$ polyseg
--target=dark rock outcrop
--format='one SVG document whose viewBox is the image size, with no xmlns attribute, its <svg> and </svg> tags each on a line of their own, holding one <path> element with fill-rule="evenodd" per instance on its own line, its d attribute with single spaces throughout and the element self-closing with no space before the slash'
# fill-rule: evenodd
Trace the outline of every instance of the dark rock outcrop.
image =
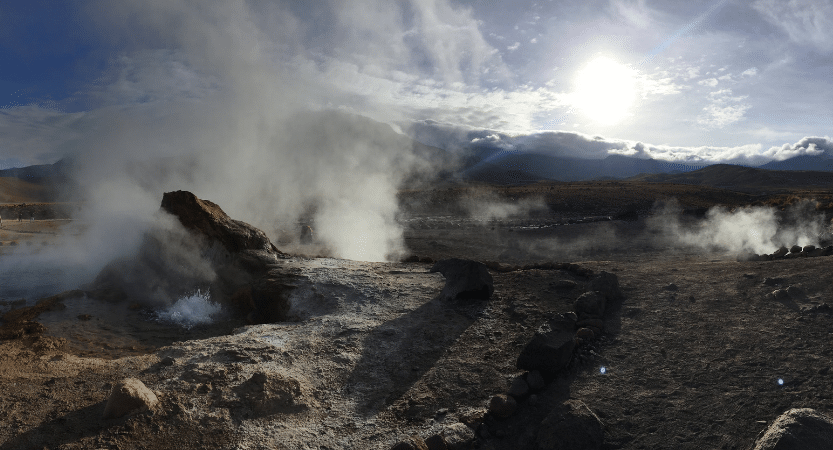
<svg viewBox="0 0 833 450">
<path fill-rule="evenodd" d="M 833 419 L 810 408 L 802 408 L 800 409 L 791 409 L 782 414 L 769 426 L 764 434 L 755 443 L 754 450 L 820 450 L 833 448 Z"/>
<path fill-rule="evenodd" d="M 572 358 L 575 342 L 574 337 L 575 323 L 571 320 L 561 317 L 549 321 L 538 329 L 530 342 L 524 347 L 519 356 L 516 365 L 518 369 L 532 371 L 536 370 L 551 378 L 567 366 Z"/>
<path fill-rule="evenodd" d="M 275 268 L 279 258 L 287 257 L 276 248 L 262 231 L 244 222 L 232 219 L 217 205 L 207 200 L 201 200 L 188 191 L 165 192 L 161 205 L 163 211 L 174 216 L 183 227 L 172 226 L 148 230 L 137 255 L 115 261 L 106 266 L 87 289 L 94 298 L 114 300 L 129 300 L 149 305 L 169 304 L 178 298 L 197 289 L 209 289 L 212 300 L 232 306 L 254 323 L 268 323 L 284 320 L 290 306 L 289 297 L 298 276 L 281 273 Z"/>
<path fill-rule="evenodd" d="M 486 300 L 490 298 L 494 291 L 492 276 L 485 265 L 479 262 L 455 258 L 438 261 L 431 267 L 430 272 L 440 272 L 446 279 L 446 283 L 440 295 L 444 300 L 465 299 L 471 299 Z"/>
</svg>

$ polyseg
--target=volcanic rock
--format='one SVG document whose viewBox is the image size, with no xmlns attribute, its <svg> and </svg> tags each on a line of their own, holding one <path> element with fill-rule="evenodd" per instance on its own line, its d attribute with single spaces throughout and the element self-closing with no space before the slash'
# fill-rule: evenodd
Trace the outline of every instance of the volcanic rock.
<svg viewBox="0 0 833 450">
<path fill-rule="evenodd" d="M 606 304 L 605 296 L 595 291 L 593 292 L 587 292 L 578 297 L 574 304 L 574 309 L 580 320 L 588 318 L 598 318 L 604 315 Z"/>
<path fill-rule="evenodd" d="M 517 407 L 517 403 L 513 397 L 505 394 L 499 394 L 492 397 L 489 404 L 489 412 L 494 415 L 501 418 L 506 418 L 512 415 L 515 411 Z"/>
<path fill-rule="evenodd" d="M 448 450 L 448 447 L 444 437 L 438 434 L 435 434 L 424 440 L 428 450 Z"/>
<path fill-rule="evenodd" d="M 441 433 L 448 450 L 461 450 L 467 448 L 468 444 L 475 438 L 475 434 L 473 430 L 464 424 L 459 422 L 454 424 L 444 427 Z"/>
<path fill-rule="evenodd" d="M 391 450 L 429 450 L 424 440 L 418 436 L 414 435 L 409 437 L 393 446 Z"/>
<path fill-rule="evenodd" d="M 817 248 L 813 245 L 807 245 L 802 248 L 802 252 L 809 253 L 815 250 Z"/>
<path fill-rule="evenodd" d="M 438 261 L 431 267 L 430 272 L 441 272 L 446 279 L 446 283 L 440 295 L 444 299 L 448 300 L 459 299 L 471 299 L 486 300 L 494 293 L 493 280 L 486 266 L 479 262 L 455 258 Z"/>
<path fill-rule="evenodd" d="M 619 300 L 623 297 L 619 286 L 618 277 L 614 274 L 604 271 L 602 271 L 593 278 L 590 283 L 590 290 L 600 293 L 609 301 Z"/>
<path fill-rule="evenodd" d="M 545 450 L 599 450 L 603 443 L 604 432 L 601 420 L 581 400 L 567 400 L 553 409 L 541 424 L 537 437 L 537 443 L 540 449 Z"/>
<path fill-rule="evenodd" d="M 595 333 L 589 328 L 581 328 L 576 331 L 576 336 L 584 340 L 591 340 L 595 338 Z"/>
<path fill-rule="evenodd" d="M 786 255 L 789 251 L 786 247 L 782 246 L 772 254 L 772 256 L 777 257 L 782 257 Z"/>
<path fill-rule="evenodd" d="M 796 254 L 801 252 L 802 251 L 802 247 L 797 245 L 793 245 L 790 249 L 790 252 Z"/>
<path fill-rule="evenodd" d="M 108 399 L 103 416 L 104 419 L 119 418 L 131 413 L 145 411 L 154 408 L 158 403 L 158 399 L 156 395 L 143 384 L 140 380 L 133 378 L 126 378 L 114 386 Z"/>
<path fill-rule="evenodd" d="M 833 419 L 810 408 L 795 408 L 787 411 L 778 417 L 767 429 L 763 436 L 756 441 L 754 450 L 819 450 L 833 448 Z"/>
<path fill-rule="evenodd" d="M 521 377 L 516 377 L 511 384 L 509 389 L 508 394 L 518 400 L 519 400 L 526 396 L 529 392 L 529 387 L 526 381 Z"/>
<path fill-rule="evenodd" d="M 519 355 L 516 365 L 518 369 L 534 371 L 536 370 L 548 376 L 554 376 L 570 362 L 575 345 L 574 334 L 574 322 L 562 317 L 548 321 L 538 329 L 530 342 L 524 348 Z"/>
<path fill-rule="evenodd" d="M 279 253 L 262 231 L 244 222 L 232 219 L 217 205 L 211 201 L 198 199 L 193 193 L 186 191 L 177 191 L 164 193 L 161 205 L 162 209 L 175 216 L 186 229 L 194 231 L 210 240 L 220 242 L 228 252 L 235 253 L 245 250 L 260 250 L 268 252 Z"/>
</svg>

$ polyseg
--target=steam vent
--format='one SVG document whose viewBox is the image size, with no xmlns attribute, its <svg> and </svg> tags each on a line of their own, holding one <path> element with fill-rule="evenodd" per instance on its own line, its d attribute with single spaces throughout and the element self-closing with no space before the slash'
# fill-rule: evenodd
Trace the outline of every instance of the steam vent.
<svg viewBox="0 0 833 450">
<path fill-rule="evenodd" d="M 175 217 L 182 228 L 175 226 L 165 230 L 153 229 L 146 234 L 137 256 L 114 261 L 102 270 L 90 289 L 94 297 L 115 300 L 128 300 L 141 303 L 169 303 L 179 296 L 197 289 L 209 289 L 213 300 L 232 307 L 238 313 L 245 314 L 251 323 L 269 323 L 283 320 L 289 308 L 289 294 L 294 287 L 292 283 L 294 276 L 277 272 L 275 262 L 287 256 L 276 248 L 262 231 L 244 222 L 232 219 L 215 203 L 200 199 L 189 191 L 176 191 L 163 194 L 161 209 Z"/>
</svg>

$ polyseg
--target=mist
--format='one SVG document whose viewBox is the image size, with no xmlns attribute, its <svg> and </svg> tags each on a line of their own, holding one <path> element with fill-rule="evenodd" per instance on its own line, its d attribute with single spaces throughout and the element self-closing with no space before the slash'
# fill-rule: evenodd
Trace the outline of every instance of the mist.
<svg viewBox="0 0 833 450">
<path fill-rule="evenodd" d="M 459 201 L 459 205 L 465 214 L 476 221 L 482 223 L 487 223 L 511 218 L 526 217 L 537 212 L 547 211 L 548 208 L 543 197 L 524 198 L 509 200 L 492 192 L 484 192 L 476 194 L 470 194 L 463 197 Z"/>
<path fill-rule="evenodd" d="M 739 208 L 730 211 L 724 207 L 713 207 L 706 212 L 705 218 L 694 220 L 684 217 L 680 207 L 676 200 L 672 200 L 656 206 L 654 216 L 647 221 L 648 228 L 658 234 L 657 238 L 667 245 L 673 247 L 686 247 L 701 250 L 705 252 L 724 252 L 728 254 L 736 254 L 752 252 L 758 254 L 769 254 L 781 247 L 813 245 L 819 246 L 822 235 L 830 229 L 824 224 L 825 215 L 815 211 L 815 202 L 811 200 L 804 200 L 789 206 L 783 213 L 772 207 L 759 206 Z"/>
</svg>

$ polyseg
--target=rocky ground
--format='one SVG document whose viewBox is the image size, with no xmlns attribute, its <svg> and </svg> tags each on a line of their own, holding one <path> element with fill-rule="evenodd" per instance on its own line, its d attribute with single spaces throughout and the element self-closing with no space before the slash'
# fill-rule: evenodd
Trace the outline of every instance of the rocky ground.
<svg viewBox="0 0 833 450">
<path fill-rule="evenodd" d="M 568 399 L 581 401 L 603 423 L 603 449 L 747 449 L 775 418 L 789 408 L 804 407 L 832 413 L 833 318 L 831 312 L 830 256 L 739 263 L 733 256 L 670 248 L 643 221 L 614 220 L 538 228 L 492 223 L 466 225 L 457 220 L 423 220 L 406 231 L 406 243 L 416 256 L 436 260 L 455 256 L 488 262 L 495 290 L 489 301 L 442 300 L 443 275 L 429 272 L 431 263 L 365 263 L 326 258 L 290 257 L 276 261 L 271 269 L 292 274 L 298 282 L 291 298 L 290 320 L 281 323 L 208 327 L 177 333 L 143 347 L 128 343 L 113 345 L 112 336 L 140 319 L 124 304 L 124 321 L 110 323 L 110 334 L 91 331 L 82 350 L 79 338 L 50 332 L 74 323 L 82 330 L 105 310 L 83 297 L 62 299 L 67 316 L 41 333 L 26 333 L 0 342 L 0 449 L 196 448 L 307 449 L 389 449 L 411 436 L 429 439 L 439 434 L 454 448 L 515 449 L 560 448 L 545 436 L 552 427 L 552 411 Z M 575 301 L 602 270 L 617 275 L 624 298 L 610 304 L 603 318 L 603 334 L 582 339 L 568 367 L 538 387 L 515 362 L 543 323 L 575 310 Z M 127 377 L 137 378 L 156 394 L 158 405 L 121 418 L 102 418 L 112 386 Z M 508 415 L 489 407 L 494 396 L 508 393 L 519 376 L 529 383 Z"/>
</svg>

